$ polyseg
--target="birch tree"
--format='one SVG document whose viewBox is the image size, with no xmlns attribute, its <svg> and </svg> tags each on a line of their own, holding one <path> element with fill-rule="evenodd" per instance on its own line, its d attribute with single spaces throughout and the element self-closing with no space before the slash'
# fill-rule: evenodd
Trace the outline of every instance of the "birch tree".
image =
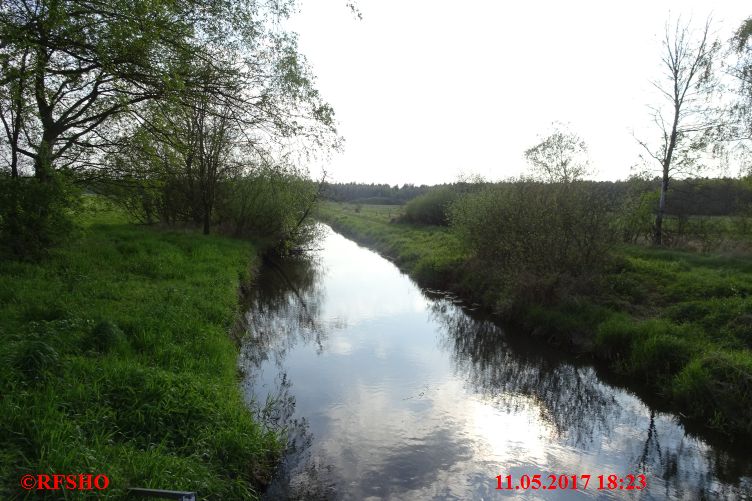
<svg viewBox="0 0 752 501">
<path fill-rule="evenodd" d="M 653 241 L 656 246 L 663 243 L 663 222 L 666 211 L 666 196 L 672 179 L 676 176 L 697 172 L 699 156 L 713 143 L 713 135 L 720 125 L 721 117 L 713 108 L 711 100 L 717 82 L 712 71 L 721 46 L 711 38 L 711 22 L 709 18 L 699 30 L 693 29 L 692 25 L 678 20 L 674 23 L 666 22 L 663 42 L 661 64 L 663 72 L 660 78 L 652 83 L 662 96 L 662 102 L 650 107 L 653 122 L 659 133 L 659 139 L 656 143 L 638 140 L 650 157 L 660 165 L 661 179 L 660 195 L 654 223 Z"/>
</svg>

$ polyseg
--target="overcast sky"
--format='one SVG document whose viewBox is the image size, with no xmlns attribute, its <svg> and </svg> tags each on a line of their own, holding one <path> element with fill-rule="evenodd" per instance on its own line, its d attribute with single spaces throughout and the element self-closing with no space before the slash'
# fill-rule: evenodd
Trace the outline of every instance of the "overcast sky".
<svg viewBox="0 0 752 501">
<path fill-rule="evenodd" d="M 653 1 L 606 2 L 602 1 L 400 0 L 358 0 L 363 19 L 358 21 L 345 6 L 345 0 L 303 0 L 301 11 L 292 18 L 292 28 L 299 33 L 300 46 L 318 78 L 317 86 L 333 107 L 345 142 L 343 153 L 333 155 L 326 168 L 332 181 L 345 181 L 429 184 L 455 181 L 460 174 L 480 174 L 493 180 L 520 174 L 526 167 L 523 155 L 555 121 L 566 123 L 587 142 L 598 179 L 626 179 L 641 150 L 631 135 L 649 136 L 647 104 L 657 99 L 649 81 L 659 76 L 660 42 L 667 18 L 680 16 L 702 23 L 712 11 L 719 37 L 726 39 L 752 11 L 747 2 Z"/>
</svg>

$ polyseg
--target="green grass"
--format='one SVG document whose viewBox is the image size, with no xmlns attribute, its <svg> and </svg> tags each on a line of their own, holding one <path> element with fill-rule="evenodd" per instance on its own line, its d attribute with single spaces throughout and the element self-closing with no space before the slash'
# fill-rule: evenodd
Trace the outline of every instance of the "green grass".
<svg viewBox="0 0 752 501">
<path fill-rule="evenodd" d="M 752 443 L 752 260 L 749 255 L 735 257 L 632 246 L 616 248 L 613 262 L 591 293 L 568 296 L 553 304 L 526 304 L 515 310 L 513 321 L 541 338 L 557 340 L 607 362 L 613 370 L 661 397 L 662 401 L 694 422 L 737 439 Z M 420 282 L 430 286 L 449 288 L 492 309 L 503 303 L 505 287 L 491 271 L 477 266 L 451 231 L 443 227 L 414 226 L 391 221 L 400 209 L 393 207 L 361 206 L 357 213 L 354 206 L 326 203 L 320 208 L 319 217 L 336 229 L 388 256 Z"/>
<path fill-rule="evenodd" d="M 669 239 L 676 238 L 681 246 L 703 251 L 721 251 L 731 253 L 741 253 L 748 254 L 752 249 L 752 217 L 741 215 L 735 216 L 693 216 L 682 218 L 669 216 L 664 221 L 664 228 Z"/>
<path fill-rule="evenodd" d="M 267 480 L 280 449 L 279 437 L 256 424 L 247 410 L 237 382 L 237 349 L 227 333 L 237 312 L 239 280 L 246 280 L 257 251 L 247 242 L 189 232 L 163 231 L 125 224 L 123 216 L 91 199 L 78 218 L 83 227 L 80 236 L 39 263 L 0 261 L 0 339 L 4 347 L 0 368 L 0 498 L 20 497 L 19 478 L 25 473 L 103 473 L 111 478 L 107 495 L 124 498 L 127 486 L 197 491 L 203 499 L 242 499 L 255 497 L 254 489 Z"/>
</svg>

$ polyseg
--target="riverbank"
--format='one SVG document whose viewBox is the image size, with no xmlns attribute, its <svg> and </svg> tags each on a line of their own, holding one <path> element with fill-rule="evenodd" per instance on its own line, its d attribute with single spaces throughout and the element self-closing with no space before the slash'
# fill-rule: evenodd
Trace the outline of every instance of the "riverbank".
<svg viewBox="0 0 752 501">
<path fill-rule="evenodd" d="M 0 375 L 0 475 L 0 497 L 8 499 L 22 494 L 18 481 L 24 474 L 89 473 L 109 476 L 108 496 L 124 498 L 128 486 L 194 491 L 214 499 L 252 499 L 269 479 L 282 447 L 279 437 L 257 425 L 245 405 L 238 382 L 237 349 L 228 332 L 237 314 L 239 284 L 247 280 L 258 250 L 249 242 L 185 231 L 167 231 L 129 224 L 112 208 L 92 207 L 80 217 L 83 234 L 38 263 L 0 261 L 0 341 L 4 345 Z"/>
<path fill-rule="evenodd" d="M 596 292 L 569 297 L 547 306 L 530 303 L 516 309 L 514 318 L 508 319 L 532 335 L 605 362 L 615 373 L 647 386 L 651 393 L 694 424 L 724 435 L 729 439 L 752 443 L 752 306 L 752 261 L 745 257 L 728 257 L 640 247 L 619 247 Z M 338 231 L 388 257 L 424 286 L 446 288 L 493 311 L 503 298 L 499 297 L 502 284 L 494 283 L 491 274 L 476 265 L 452 232 L 442 227 L 419 226 L 396 222 L 400 209 L 394 206 L 354 206 L 326 203 L 319 208 L 319 217 Z"/>
</svg>

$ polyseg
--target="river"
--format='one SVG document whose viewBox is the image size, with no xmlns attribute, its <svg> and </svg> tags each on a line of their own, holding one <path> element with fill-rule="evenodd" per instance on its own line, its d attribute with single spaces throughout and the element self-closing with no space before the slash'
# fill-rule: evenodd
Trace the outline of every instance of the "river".
<svg viewBox="0 0 752 501">
<path fill-rule="evenodd" d="M 513 335 L 450 295 L 420 288 L 389 261 L 324 227 L 325 236 L 312 256 L 264 266 L 253 289 L 240 361 L 246 400 L 256 414 L 270 426 L 287 429 L 290 441 L 283 463 L 264 497 L 275 499 L 752 499 L 752 468 L 749 455 L 713 447 L 686 432 L 673 415 L 657 411 L 629 391 L 605 382 L 594 368 L 519 335 Z"/>
</svg>

